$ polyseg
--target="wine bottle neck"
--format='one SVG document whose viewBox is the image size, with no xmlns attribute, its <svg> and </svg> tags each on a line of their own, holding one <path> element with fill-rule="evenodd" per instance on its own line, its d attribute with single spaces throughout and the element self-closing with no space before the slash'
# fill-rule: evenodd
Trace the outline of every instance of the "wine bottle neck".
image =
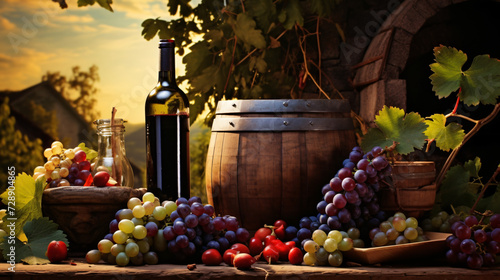
<svg viewBox="0 0 500 280">
<path fill-rule="evenodd" d="M 161 40 L 159 48 L 160 49 L 159 80 L 160 82 L 165 81 L 171 84 L 175 84 L 175 59 L 174 52 L 175 46 L 173 41 L 168 40 Z"/>
</svg>

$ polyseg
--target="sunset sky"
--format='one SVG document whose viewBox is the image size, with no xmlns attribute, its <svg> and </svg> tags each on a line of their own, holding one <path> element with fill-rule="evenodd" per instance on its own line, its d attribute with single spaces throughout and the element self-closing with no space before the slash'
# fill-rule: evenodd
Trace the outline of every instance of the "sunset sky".
<svg viewBox="0 0 500 280">
<path fill-rule="evenodd" d="M 114 13 L 109 12 L 97 5 L 77 8 L 77 0 L 67 0 L 68 8 L 62 11 L 58 4 L 49 0 L 0 0 L 0 90 L 20 90 L 38 83 L 47 71 L 55 72 L 59 71 L 69 78 L 72 66 L 80 66 L 84 71 L 94 64 L 99 67 L 100 82 L 96 84 L 100 91 L 98 96 L 98 109 L 101 113 L 101 117 L 107 117 L 110 113 L 113 105 L 118 109 L 118 116 L 126 119 L 131 123 L 144 123 L 144 104 L 147 93 L 156 84 L 158 63 L 158 37 L 147 42 L 141 35 L 141 23 L 148 18 L 161 18 L 168 19 L 167 0 L 116 0 L 113 5 Z M 181 59 L 176 61 L 178 74 L 182 71 Z"/>
</svg>

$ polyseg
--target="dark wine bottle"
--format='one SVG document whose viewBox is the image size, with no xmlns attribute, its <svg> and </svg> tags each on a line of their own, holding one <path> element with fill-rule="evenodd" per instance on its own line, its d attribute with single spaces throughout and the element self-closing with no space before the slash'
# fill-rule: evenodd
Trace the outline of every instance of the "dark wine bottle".
<svg viewBox="0 0 500 280">
<path fill-rule="evenodd" d="M 162 201 L 167 200 L 175 201 L 179 197 L 190 198 L 189 138 L 189 102 L 185 93 L 177 86 L 175 78 L 175 59 L 174 54 L 175 44 L 173 40 L 162 40 L 159 45 L 160 53 L 160 64 L 158 85 L 148 94 L 145 107 L 146 122 L 147 178 L 147 189 Z"/>
</svg>

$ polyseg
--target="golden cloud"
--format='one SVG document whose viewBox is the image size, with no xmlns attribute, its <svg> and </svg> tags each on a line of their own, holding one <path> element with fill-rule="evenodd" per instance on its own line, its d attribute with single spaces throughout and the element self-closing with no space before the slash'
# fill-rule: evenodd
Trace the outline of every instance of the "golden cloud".
<svg viewBox="0 0 500 280">
<path fill-rule="evenodd" d="M 11 56 L 1 53 L 0 54 L 0 84 L 2 89 L 19 90 L 40 82 L 43 74 L 41 64 L 46 62 L 53 58 L 55 54 L 50 54 L 27 48 L 21 48 L 19 55 Z"/>
<path fill-rule="evenodd" d="M 6 18 L 4 17 L 0 17 L 0 29 L 7 31 L 11 31 L 15 29 L 16 27 L 16 25 L 14 24 Z"/>
<path fill-rule="evenodd" d="M 67 23 L 89 23 L 94 21 L 94 19 L 92 16 L 88 15 L 81 16 L 66 14 L 61 14 L 54 18 L 57 20 L 57 21 Z"/>
</svg>

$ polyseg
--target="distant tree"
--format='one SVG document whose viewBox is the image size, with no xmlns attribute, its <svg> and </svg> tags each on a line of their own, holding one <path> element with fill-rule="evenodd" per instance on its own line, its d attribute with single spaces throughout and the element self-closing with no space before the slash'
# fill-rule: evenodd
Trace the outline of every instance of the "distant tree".
<svg viewBox="0 0 500 280">
<path fill-rule="evenodd" d="M 16 129 L 15 126 L 16 121 L 14 117 L 10 115 L 10 110 L 8 98 L 5 98 L 0 105 L 0 189 L 0 194 L 9 186 L 7 185 L 8 179 L 8 168 L 14 167 L 17 174 L 18 173 L 25 172 L 29 174 L 33 173 L 34 168 L 44 162 L 43 155 L 43 149 L 41 140 L 37 139 L 33 141 Z"/>
<path fill-rule="evenodd" d="M 79 66 L 72 67 L 72 75 L 69 79 L 59 72 L 48 72 L 42 77 L 42 81 L 47 81 L 58 91 L 63 95 L 81 116 L 82 116 L 90 123 L 99 118 L 99 113 L 95 110 L 96 99 L 95 97 L 99 90 L 96 88 L 95 84 L 100 80 L 97 65 L 92 65 L 87 72 L 81 70 Z"/>
</svg>

